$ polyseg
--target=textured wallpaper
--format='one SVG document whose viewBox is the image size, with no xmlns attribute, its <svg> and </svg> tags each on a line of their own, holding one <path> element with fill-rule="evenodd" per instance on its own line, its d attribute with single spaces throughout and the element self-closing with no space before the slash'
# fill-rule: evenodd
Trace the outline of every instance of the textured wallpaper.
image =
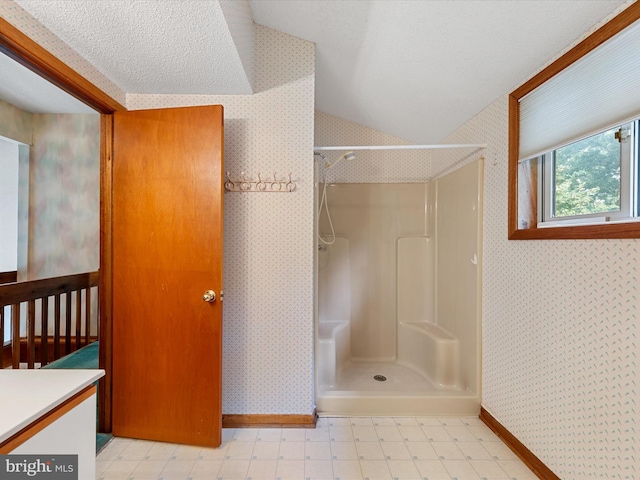
<svg viewBox="0 0 640 480">
<path fill-rule="evenodd" d="M 640 333 L 640 240 L 509 241 L 507 237 L 508 103 L 505 95 L 447 138 L 448 142 L 485 142 L 489 145 L 485 151 L 483 289 L 483 406 L 563 480 L 597 478 L 640 479 L 640 438 L 639 434 L 640 356 L 638 345 Z M 454 152 L 439 152 L 434 162 L 441 166 L 459 161 Z"/>
<path fill-rule="evenodd" d="M 640 478 L 638 425 L 640 382 L 638 343 L 640 336 L 640 240 L 622 240 L 508 241 L 507 236 L 507 100 L 505 96 L 452 135 L 451 141 L 487 141 L 484 198 L 483 329 L 483 406 L 562 479 L 613 478 Z"/>
<path fill-rule="evenodd" d="M 311 414 L 313 410 L 313 287 L 314 224 L 313 207 L 314 196 L 313 169 L 314 44 L 256 25 L 255 94 L 245 96 L 127 95 L 127 108 L 138 109 L 212 104 L 223 104 L 225 111 L 225 169 L 237 178 L 242 171 L 254 179 L 259 171 L 263 176 L 277 174 L 279 178 L 290 173 L 297 186 L 294 193 L 225 193 L 225 237 L 223 385 L 223 413 L 228 414 Z"/>
<path fill-rule="evenodd" d="M 397 183 L 427 181 L 432 175 L 431 158 L 431 150 L 391 150 L 369 151 L 356 151 L 356 159 L 351 161 L 342 161 L 328 172 L 328 181 L 339 183 L 376 183 L 380 182 Z M 411 142 L 316 110 L 315 115 L 315 146 L 388 145 L 409 145 Z M 325 151 L 324 154 L 329 161 L 336 160 L 343 152 Z"/>
</svg>

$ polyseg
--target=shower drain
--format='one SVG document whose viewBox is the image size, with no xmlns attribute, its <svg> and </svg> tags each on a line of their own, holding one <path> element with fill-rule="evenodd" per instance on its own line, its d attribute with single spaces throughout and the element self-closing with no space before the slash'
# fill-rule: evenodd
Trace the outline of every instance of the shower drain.
<svg viewBox="0 0 640 480">
<path fill-rule="evenodd" d="M 386 381 L 388 379 L 383 375 L 376 375 L 372 378 L 377 381 L 382 382 Z"/>
</svg>

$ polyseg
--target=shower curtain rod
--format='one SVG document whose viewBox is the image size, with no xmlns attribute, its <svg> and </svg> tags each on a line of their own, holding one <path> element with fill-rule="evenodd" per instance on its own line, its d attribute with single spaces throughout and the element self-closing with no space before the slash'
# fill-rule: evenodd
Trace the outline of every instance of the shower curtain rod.
<svg viewBox="0 0 640 480">
<path fill-rule="evenodd" d="M 486 148 L 487 144 L 435 144 L 431 145 L 393 145 L 371 146 L 318 146 L 314 147 L 314 151 L 332 151 L 355 150 L 392 150 L 396 149 L 400 150 L 419 149 L 444 149 L 467 148 Z"/>
</svg>

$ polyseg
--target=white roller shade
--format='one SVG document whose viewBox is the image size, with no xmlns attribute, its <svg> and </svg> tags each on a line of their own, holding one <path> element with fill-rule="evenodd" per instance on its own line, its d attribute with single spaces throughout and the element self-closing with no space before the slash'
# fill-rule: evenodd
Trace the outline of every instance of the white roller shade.
<svg viewBox="0 0 640 480">
<path fill-rule="evenodd" d="M 607 41 L 520 99 L 520 133 L 519 156 L 520 160 L 528 159 L 634 118 L 640 115 L 640 22 L 636 22 Z"/>
</svg>

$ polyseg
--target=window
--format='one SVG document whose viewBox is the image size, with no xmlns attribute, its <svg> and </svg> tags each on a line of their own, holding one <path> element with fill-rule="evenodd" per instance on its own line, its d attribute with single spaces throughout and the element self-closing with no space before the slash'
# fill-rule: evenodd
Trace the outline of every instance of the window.
<svg viewBox="0 0 640 480">
<path fill-rule="evenodd" d="M 539 178 L 538 191 L 538 228 L 562 225 L 595 224 L 613 221 L 630 221 L 638 216 L 637 206 L 638 192 L 637 176 L 633 173 L 638 171 L 638 164 L 636 143 L 638 127 L 638 121 L 615 127 L 546 153 L 538 158 L 542 174 Z"/>
<path fill-rule="evenodd" d="M 638 216 L 638 147 L 640 108 L 640 74 L 640 3 L 635 3 L 512 93 L 509 98 L 509 239 L 640 238 L 640 222 Z"/>
</svg>

